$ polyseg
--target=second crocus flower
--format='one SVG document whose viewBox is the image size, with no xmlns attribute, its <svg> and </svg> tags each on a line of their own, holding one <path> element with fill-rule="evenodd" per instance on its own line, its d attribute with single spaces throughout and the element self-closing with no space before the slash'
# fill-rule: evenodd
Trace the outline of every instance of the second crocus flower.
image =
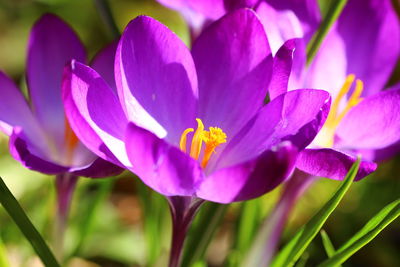
<svg viewBox="0 0 400 267">
<path fill-rule="evenodd" d="M 56 176 L 56 186 L 58 202 L 54 245 L 57 255 L 61 258 L 62 251 L 63 235 L 71 199 L 78 177 L 83 176 L 98 178 L 120 173 L 122 169 L 97 156 L 86 148 L 77 138 L 70 127 L 65 115 L 61 95 L 61 88 L 62 72 L 65 64 L 73 58 L 85 62 L 86 58 L 86 52 L 78 37 L 68 25 L 55 15 L 46 14 L 37 21 L 31 30 L 28 47 L 27 60 L 27 85 L 29 96 L 29 103 L 12 80 L 0 71 L 0 130 L 10 137 L 9 147 L 11 155 L 24 166 L 29 169 Z M 103 55 L 95 63 L 99 67 L 107 68 Z"/>
</svg>

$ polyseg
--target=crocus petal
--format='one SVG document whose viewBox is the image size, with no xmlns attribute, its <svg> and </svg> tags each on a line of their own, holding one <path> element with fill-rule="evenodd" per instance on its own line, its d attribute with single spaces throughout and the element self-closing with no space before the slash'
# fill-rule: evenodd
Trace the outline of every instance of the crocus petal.
<svg viewBox="0 0 400 267">
<path fill-rule="evenodd" d="M 33 115 L 24 97 L 11 79 L 7 77 L 4 73 L 0 72 L 0 91 L 1 95 L 0 102 L 0 128 L 3 132 L 9 136 L 12 135 L 13 127 L 18 126 L 25 130 L 27 135 L 33 140 L 37 140 L 39 142 L 44 139 L 39 125 L 36 118 Z"/>
<path fill-rule="evenodd" d="M 45 159 L 41 156 L 37 156 L 36 154 L 32 153 L 31 149 L 29 148 L 21 128 L 15 127 L 10 137 L 9 146 L 10 152 L 14 159 L 21 162 L 23 166 L 29 169 L 41 172 L 47 174 L 57 174 L 64 173 L 68 171 L 68 167 L 61 166 L 51 161 Z"/>
<path fill-rule="evenodd" d="M 221 3 L 214 3 L 215 9 L 211 9 L 214 13 L 209 12 L 205 13 L 201 13 L 201 10 L 198 10 L 198 6 L 195 4 L 205 4 L 206 8 L 209 3 L 211 3 L 215 0 L 205 1 L 200 1 L 202 0 L 196 2 L 196 0 L 192 1 L 182 0 L 156 0 L 160 3 L 167 7 L 178 11 L 184 18 L 187 22 L 191 29 L 191 33 L 197 36 L 198 32 L 200 32 L 204 24 L 208 20 L 207 16 L 214 16 L 218 17 L 222 15 L 223 11 L 223 6 L 222 8 L 221 4 L 223 0 L 214 2 L 221 2 Z M 192 5 L 192 2 L 194 2 L 195 6 Z"/>
<path fill-rule="evenodd" d="M 336 97 L 345 81 L 347 73 L 346 69 L 347 65 L 347 60 L 345 52 L 345 44 L 341 37 L 336 30 L 335 26 L 333 26 L 330 33 L 326 37 L 323 42 L 308 70 L 304 85 L 310 88 L 320 88 L 329 91 L 334 99 Z"/>
<path fill-rule="evenodd" d="M 306 149 L 300 152 L 296 163 L 297 168 L 312 175 L 333 179 L 338 180 L 344 179 L 346 175 L 357 158 L 332 149 L 322 148 L 324 149 Z M 377 164 L 373 162 L 362 161 L 358 172 L 356 176 L 356 181 L 368 175 L 376 170 Z"/>
<path fill-rule="evenodd" d="M 240 8 L 252 7 L 256 4 L 257 0 L 156 0 L 166 6 L 173 9 L 180 11 L 182 14 L 189 22 L 193 26 L 197 26 L 193 24 L 193 18 L 189 17 L 192 15 L 201 16 L 205 19 L 212 20 L 217 20 L 228 12 L 233 11 Z"/>
<path fill-rule="evenodd" d="M 304 78 L 306 74 L 306 61 L 307 57 L 306 52 L 306 43 L 304 38 L 299 38 L 301 39 L 295 39 L 295 47 L 293 55 L 291 73 L 289 79 L 288 86 L 288 90 L 295 90 L 300 88 L 304 88 Z M 313 88 L 318 89 L 325 89 L 323 88 L 317 88 L 313 87 Z"/>
<path fill-rule="evenodd" d="M 311 66 L 306 85 L 315 88 L 323 88 L 330 91 L 334 98 L 344 82 L 347 74 L 353 74 L 364 82 L 364 87 L 363 96 L 375 94 L 383 88 L 391 74 L 400 54 L 400 28 L 398 19 L 391 5 L 390 0 L 354 0 L 349 1 L 337 22 L 333 27 L 322 44 Z"/>
<path fill-rule="evenodd" d="M 156 0 L 166 6 L 179 11 L 185 16 L 183 17 L 190 19 L 190 15 L 195 14 L 203 16 L 205 18 L 215 20 L 219 18 L 225 14 L 224 0 L 165 0 Z"/>
<path fill-rule="evenodd" d="M 70 172 L 77 176 L 81 176 L 95 178 L 100 178 L 112 176 L 120 174 L 124 169 L 115 165 L 108 161 L 104 160 L 101 158 L 96 158 L 94 161 L 87 165 L 79 168 L 74 168 L 70 169 Z"/>
<path fill-rule="evenodd" d="M 339 147 L 359 149 L 373 149 L 383 148 L 400 140 L 400 83 L 396 89 L 381 92 L 372 96 L 365 98 L 363 101 L 353 108 L 348 113 L 341 122 L 336 132 L 339 138 Z"/>
<path fill-rule="evenodd" d="M 131 170 L 138 175 L 143 182 L 150 187 L 161 194 L 168 196 L 193 196 L 198 182 L 203 177 L 203 173 L 197 161 L 181 151 L 176 147 L 169 144 L 164 140 L 159 138 L 151 132 L 145 129 L 139 127 L 132 123 L 128 125 L 125 141 L 127 153 L 132 165 Z"/>
<path fill-rule="evenodd" d="M 178 145 L 181 134 L 187 128 L 195 124 L 195 117 L 197 93 L 197 79 L 193 60 L 188 49 L 178 37 L 158 21 L 146 16 L 140 16 L 129 23 L 121 38 L 117 52 L 115 65 L 118 93 L 128 118 L 137 125 L 151 131 L 161 138 L 166 137 L 169 142 Z"/>
<path fill-rule="evenodd" d="M 397 61 L 400 55 L 400 23 L 390 0 L 350 0 L 338 20 L 338 25 L 337 30 L 346 45 L 347 73 L 354 73 L 360 79 L 364 81 L 365 88 L 363 94 L 365 96 L 374 94 L 382 89 L 390 76 Z"/>
<path fill-rule="evenodd" d="M 256 11 L 264 27 L 266 33 L 268 37 L 270 43 L 272 54 L 275 55 L 280 47 L 284 44 L 287 40 L 295 38 L 302 38 L 304 34 L 302 27 L 298 19 L 292 10 L 286 9 L 282 10 L 278 10 L 267 3 L 263 1 L 257 6 Z"/>
<path fill-rule="evenodd" d="M 304 37 L 307 43 L 310 40 L 315 31 L 318 27 L 321 20 L 320 8 L 317 0 L 288 0 L 284 1 L 280 0 L 267 0 L 266 2 L 274 9 L 281 13 L 286 12 L 289 10 L 293 12 L 296 17 L 300 20 L 301 24 L 302 32 L 304 33 Z M 293 36 L 289 38 L 298 37 L 298 36 Z"/>
<path fill-rule="evenodd" d="M 258 0 L 223 0 L 225 7 L 225 8 L 228 12 L 233 11 L 237 9 L 244 8 L 252 8 L 257 4 Z"/>
<path fill-rule="evenodd" d="M 371 160 L 376 161 L 380 161 L 387 160 L 399 154 L 400 150 L 400 141 L 397 142 L 389 146 L 382 149 L 362 151 L 363 153 L 363 155 L 367 153 L 368 153 Z"/>
<path fill-rule="evenodd" d="M 115 92 L 117 91 L 116 86 L 114 71 L 114 68 L 115 56 L 118 44 L 118 41 L 115 41 L 109 44 L 97 53 L 97 54 L 93 59 L 90 65 L 96 72 L 100 74 L 100 75 Z"/>
<path fill-rule="evenodd" d="M 207 28 L 196 41 L 193 46 L 192 54 L 196 65 L 199 83 L 199 116 L 206 126 L 217 126 L 223 129 L 231 137 L 252 117 L 263 104 L 272 69 L 272 59 L 266 35 L 260 22 L 253 11 L 246 9 L 241 9 L 227 15 Z"/>
<path fill-rule="evenodd" d="M 272 101 L 260 110 L 257 114 L 239 133 L 230 140 L 225 149 L 219 156 L 218 166 L 228 166 L 248 160 L 277 145 L 284 140 L 288 140 L 300 150 L 307 146 L 314 138 L 325 121 L 329 111 L 330 103 L 330 97 L 327 91 L 307 89 L 301 89 L 288 92 L 279 96 Z"/>
<path fill-rule="evenodd" d="M 93 152 L 99 156 L 116 164 L 121 166 L 130 165 L 125 152 L 124 139 L 125 128 L 127 124 L 127 120 L 115 93 L 97 73 L 93 69 L 73 60 L 64 70 L 63 89 L 63 97 L 66 115 L 73 130 L 80 140 Z"/>
<path fill-rule="evenodd" d="M 71 28 L 60 19 L 54 15 L 46 14 L 33 26 L 30 36 L 29 42 L 27 64 L 27 79 L 30 96 L 34 111 L 48 134 L 54 138 L 56 143 L 62 147 L 64 143 L 64 135 L 65 119 L 61 96 L 61 82 L 63 69 L 66 63 L 73 58 L 78 60 L 84 62 L 86 57 L 84 48 L 76 35 Z"/>
<path fill-rule="evenodd" d="M 304 57 L 301 57 L 303 48 L 303 43 L 302 39 L 290 39 L 283 44 L 276 54 L 273 60 L 273 72 L 271 80 L 268 91 L 271 100 L 283 93 L 287 92 L 288 89 L 289 79 L 291 79 L 292 87 L 299 83 L 303 68 L 303 64 L 300 60 L 304 62 Z"/>
<path fill-rule="evenodd" d="M 180 12 L 191 27 L 192 36 L 197 36 L 206 22 L 214 21 L 218 19 L 227 13 L 235 10 L 241 8 L 253 8 L 256 4 L 258 0 L 156 0 L 164 5 L 168 7 L 176 10 Z"/>
<path fill-rule="evenodd" d="M 216 171 L 206 178 L 200 185 L 196 194 L 200 198 L 215 202 L 223 203 L 227 203 L 246 200 L 258 197 L 272 190 L 286 179 L 292 171 L 296 161 L 297 149 L 288 143 L 284 144 L 275 151 L 267 150 L 255 159 L 233 166 Z"/>
</svg>

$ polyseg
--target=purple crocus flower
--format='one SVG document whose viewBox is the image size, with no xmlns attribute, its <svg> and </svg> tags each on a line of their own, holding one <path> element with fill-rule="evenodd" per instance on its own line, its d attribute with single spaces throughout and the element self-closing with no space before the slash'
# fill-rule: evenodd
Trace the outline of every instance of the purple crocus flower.
<svg viewBox="0 0 400 267">
<path fill-rule="evenodd" d="M 66 113 L 76 134 L 83 143 L 99 156 L 136 173 L 143 182 L 156 191 L 168 197 L 174 221 L 174 243 L 181 244 L 191 218 L 201 199 L 223 203 L 246 200 L 257 197 L 273 189 L 287 178 L 293 169 L 298 151 L 307 146 L 317 133 L 328 113 L 330 102 L 329 94 L 324 91 L 307 89 L 284 93 L 266 105 L 263 104 L 272 72 L 272 56 L 264 29 L 253 11 L 246 9 L 240 9 L 222 18 L 211 25 L 196 39 L 191 52 L 179 38 L 163 25 L 151 18 L 144 16 L 139 17 L 129 23 L 122 36 L 116 54 L 115 67 L 116 93 L 96 71 L 75 60 L 65 70 L 63 95 Z M 175 266 L 182 245 L 173 245 L 171 255 L 171 266 Z"/>
<path fill-rule="evenodd" d="M 2 93 L 0 112 L 0 122 L 1 130 L 10 137 L 10 151 L 13 157 L 26 167 L 33 170 L 48 174 L 62 174 L 69 173 L 74 176 L 104 177 L 116 172 L 119 168 L 100 158 L 91 152 L 80 143 L 72 131 L 66 119 L 63 108 L 61 96 L 61 86 L 62 70 L 65 64 L 73 58 L 86 62 L 86 54 L 83 46 L 78 38 L 71 28 L 55 15 L 46 14 L 33 26 L 29 40 L 27 66 L 27 79 L 30 101 L 30 106 L 13 81 L 4 74 L 0 72 L 0 85 Z"/>
<path fill-rule="evenodd" d="M 116 54 L 115 73 L 117 84 L 117 95 L 96 71 L 74 60 L 65 72 L 64 97 L 66 112 L 77 135 L 92 151 L 103 158 L 133 171 L 150 187 L 166 196 L 196 196 L 207 200 L 226 203 L 254 198 L 272 189 L 290 174 L 295 153 L 305 147 L 316 134 L 329 106 L 329 95 L 323 91 L 307 89 L 285 93 L 267 105 L 262 104 L 270 78 L 272 67 L 272 58 L 265 32 L 255 14 L 249 10 L 239 10 L 218 21 L 200 36 L 194 45 L 191 53 L 177 37 L 164 26 L 151 18 L 143 16 L 131 21 L 123 34 Z M 187 144 L 193 131 L 191 146 Z M 204 125 L 211 127 L 206 131 Z"/>
<path fill-rule="evenodd" d="M 0 105 L 0 130 L 10 137 L 9 147 L 12 156 L 27 168 L 47 174 L 56 174 L 56 187 L 58 195 L 58 211 L 61 224 L 65 223 L 71 196 L 77 180 L 78 176 L 103 177 L 121 172 L 122 169 L 98 157 L 86 148 L 77 138 L 71 129 L 64 113 L 61 95 L 61 87 L 62 71 L 66 63 L 73 58 L 85 62 L 86 54 L 83 46 L 71 28 L 55 15 L 46 14 L 39 19 L 33 27 L 29 39 L 27 65 L 27 84 L 30 99 L 28 103 L 13 81 L 0 71 L 0 88 L 1 92 Z M 105 67 L 105 56 L 99 55 L 96 65 Z"/>
</svg>

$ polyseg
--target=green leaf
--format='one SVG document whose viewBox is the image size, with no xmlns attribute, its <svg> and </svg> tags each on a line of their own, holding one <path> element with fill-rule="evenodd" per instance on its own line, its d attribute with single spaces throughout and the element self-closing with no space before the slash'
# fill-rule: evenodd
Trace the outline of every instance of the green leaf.
<svg viewBox="0 0 400 267">
<path fill-rule="evenodd" d="M 295 267 L 305 267 L 309 258 L 309 254 L 307 253 L 303 253 L 303 254 L 296 264 Z"/>
<path fill-rule="evenodd" d="M 339 264 L 344 262 L 352 255 L 372 240 L 387 226 L 400 215 L 400 198 L 388 205 L 384 208 L 376 215 L 358 232 L 342 246 L 327 260 L 320 264 L 319 267 L 337 266 Z"/>
<path fill-rule="evenodd" d="M 81 224 L 80 222 L 78 230 L 79 232 L 79 240 L 76 246 L 71 254 L 67 257 L 68 259 L 79 254 L 79 252 L 87 238 L 92 231 L 93 224 L 96 214 L 99 209 L 99 207 L 103 202 L 109 194 L 115 181 L 112 177 L 107 179 L 99 179 L 94 182 L 98 184 L 98 188 L 95 196 L 89 204 L 85 210 L 82 214 L 83 218 Z"/>
<path fill-rule="evenodd" d="M 324 230 L 320 230 L 322 231 L 320 232 L 323 244 L 323 245 L 328 256 L 329 257 L 330 257 L 335 253 L 335 249 L 329 237 L 325 231 Z M 336 265 L 336 267 L 341 267 L 341 265 Z"/>
<path fill-rule="evenodd" d="M 165 230 L 162 229 L 168 229 L 171 227 L 165 227 L 165 223 L 170 221 L 164 219 L 168 212 L 168 205 L 165 198 L 162 195 L 158 194 L 151 190 L 137 178 L 136 181 L 137 188 L 137 192 L 139 197 L 142 208 L 144 221 L 144 232 L 146 240 L 147 264 L 150 266 L 154 265 L 160 257 L 163 242 L 163 239 Z"/>
<path fill-rule="evenodd" d="M 10 266 L 9 262 L 7 258 L 7 255 L 6 250 L 0 237 L 0 267 L 8 267 Z"/>
<path fill-rule="evenodd" d="M 199 262 L 195 262 L 192 266 L 191 264 L 191 267 L 206 267 L 208 266 L 206 262 L 202 261 L 197 261 Z M 182 266 L 184 266 L 183 264 Z"/>
<path fill-rule="evenodd" d="M 203 259 L 207 249 L 220 223 L 226 212 L 228 205 L 218 204 L 219 203 L 206 202 L 200 211 L 191 228 L 188 235 L 184 250 L 182 261 L 182 266 L 192 266 L 196 261 L 196 263 Z"/>
<path fill-rule="evenodd" d="M 346 4 L 348 0 L 333 0 L 328 10 L 326 15 L 323 20 L 320 27 L 311 40 L 307 47 L 307 64 L 310 64 L 315 56 L 321 44 L 329 30 L 333 24 L 338 18 Z"/>
<path fill-rule="evenodd" d="M 7 212 L 14 221 L 20 230 L 31 244 L 33 248 L 45 266 L 52 267 L 58 267 L 60 266 L 53 254 L 40 234 L 31 222 L 21 207 L 4 182 L 0 176 L 0 201 L 3 206 Z"/>
<path fill-rule="evenodd" d="M 108 1 L 106 0 L 94 0 L 95 4 L 100 15 L 112 35 L 113 39 L 115 39 L 119 38 L 120 34 L 120 32 L 116 24 Z"/>
<path fill-rule="evenodd" d="M 358 171 L 360 164 L 360 158 L 353 164 L 344 181 L 339 188 L 335 193 L 331 199 L 327 202 L 317 214 L 313 216 L 309 222 L 300 229 L 294 237 L 278 254 L 274 259 L 270 267 L 276 267 L 280 266 L 289 267 L 293 266 L 320 230 L 325 222 L 338 205 L 341 200 L 350 187 Z"/>
<path fill-rule="evenodd" d="M 333 255 L 335 252 L 335 250 L 333 245 L 329 237 L 326 232 L 322 229 L 320 232 L 322 240 L 323 245 L 327 254 L 329 257 Z"/>
<path fill-rule="evenodd" d="M 242 208 L 240 214 L 238 227 L 236 244 L 235 245 L 236 249 L 242 253 L 245 253 L 250 247 L 253 241 L 259 227 L 261 223 L 261 200 L 262 199 L 258 198 L 253 200 L 247 201 L 242 203 Z"/>
</svg>

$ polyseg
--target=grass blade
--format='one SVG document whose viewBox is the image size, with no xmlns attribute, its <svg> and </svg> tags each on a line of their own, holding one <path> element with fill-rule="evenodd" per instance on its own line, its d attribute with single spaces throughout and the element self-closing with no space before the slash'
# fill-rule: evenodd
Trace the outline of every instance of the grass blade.
<svg viewBox="0 0 400 267">
<path fill-rule="evenodd" d="M 156 193 L 151 190 L 144 184 L 139 180 L 141 179 L 136 179 L 136 187 L 143 213 L 144 223 L 144 232 L 146 241 L 147 265 L 151 266 L 155 265 L 157 261 L 160 257 L 162 250 L 162 246 L 165 236 L 162 234 L 164 233 L 163 229 L 168 229 L 165 224 L 170 222 L 165 219 L 168 214 L 168 203 L 162 195 Z"/>
<path fill-rule="evenodd" d="M 115 179 L 111 178 L 106 179 L 102 179 L 95 182 L 98 184 L 98 190 L 93 200 L 89 204 L 86 210 L 82 213 L 84 217 L 82 221 L 79 225 L 79 240 L 76 246 L 71 254 L 67 257 L 68 259 L 79 254 L 79 252 L 87 238 L 92 231 L 93 223 L 98 210 L 101 204 L 107 197 L 112 189 Z"/>
<path fill-rule="evenodd" d="M 242 208 L 240 214 L 238 227 L 237 231 L 235 249 L 242 253 L 240 254 L 246 253 L 249 249 L 253 241 L 262 220 L 261 211 L 261 200 L 260 198 L 248 201 L 242 203 Z"/>
<path fill-rule="evenodd" d="M 279 266 L 289 267 L 293 266 L 308 246 L 309 244 L 321 229 L 325 222 L 338 205 L 341 200 L 350 187 L 358 171 L 360 164 L 360 158 L 353 164 L 344 181 L 339 188 L 335 193 L 331 199 L 321 208 L 317 214 L 313 216 L 309 222 L 303 227 L 299 230 L 292 240 L 282 249 L 274 259 L 270 267 L 281 267 Z"/>
<path fill-rule="evenodd" d="M 207 249 L 219 225 L 227 210 L 228 205 L 218 204 L 219 203 L 206 202 L 200 211 L 191 228 L 188 235 L 184 250 L 182 261 L 182 266 L 191 266 L 199 262 L 203 259 Z"/>
<path fill-rule="evenodd" d="M 328 10 L 326 15 L 321 24 L 320 27 L 311 40 L 307 47 L 307 64 L 310 64 L 315 56 L 321 44 L 329 30 L 333 24 L 338 18 L 346 4 L 348 0 L 333 0 Z"/>
<path fill-rule="evenodd" d="M 334 247 L 329 237 L 325 231 L 323 230 L 321 230 L 320 235 L 321 233 L 322 242 L 326 252 L 329 258 L 330 257 L 335 253 L 335 251 Z"/>
<path fill-rule="evenodd" d="M 333 256 L 319 265 L 321 267 L 336 266 L 346 261 L 349 257 L 355 253 L 372 240 L 387 226 L 400 215 L 400 198 L 388 205 L 383 209 L 376 215 L 357 233 L 335 252 Z"/>
<path fill-rule="evenodd" d="M 324 230 L 320 230 L 322 231 L 320 232 L 323 244 L 323 245 L 328 256 L 329 257 L 330 257 L 335 254 L 335 249 L 329 237 L 325 231 Z M 340 267 L 343 265 L 338 265 L 340 264 L 334 266 L 338 267 Z"/>
<path fill-rule="evenodd" d="M 116 24 L 108 1 L 106 0 L 94 0 L 96 6 L 104 22 L 109 29 L 114 39 L 119 38 L 120 34 L 120 32 Z"/>
<path fill-rule="evenodd" d="M 10 263 L 8 262 L 6 250 L 0 237 L 0 267 L 9 267 L 10 265 Z"/>
<path fill-rule="evenodd" d="M 45 266 L 50 267 L 58 267 L 60 266 L 53 254 L 40 234 L 29 219 L 15 198 L 7 187 L 1 177 L 0 180 L 0 201 L 3 206 L 7 212 L 16 224 L 20 230 L 31 244 L 33 248 L 42 261 Z"/>
</svg>

